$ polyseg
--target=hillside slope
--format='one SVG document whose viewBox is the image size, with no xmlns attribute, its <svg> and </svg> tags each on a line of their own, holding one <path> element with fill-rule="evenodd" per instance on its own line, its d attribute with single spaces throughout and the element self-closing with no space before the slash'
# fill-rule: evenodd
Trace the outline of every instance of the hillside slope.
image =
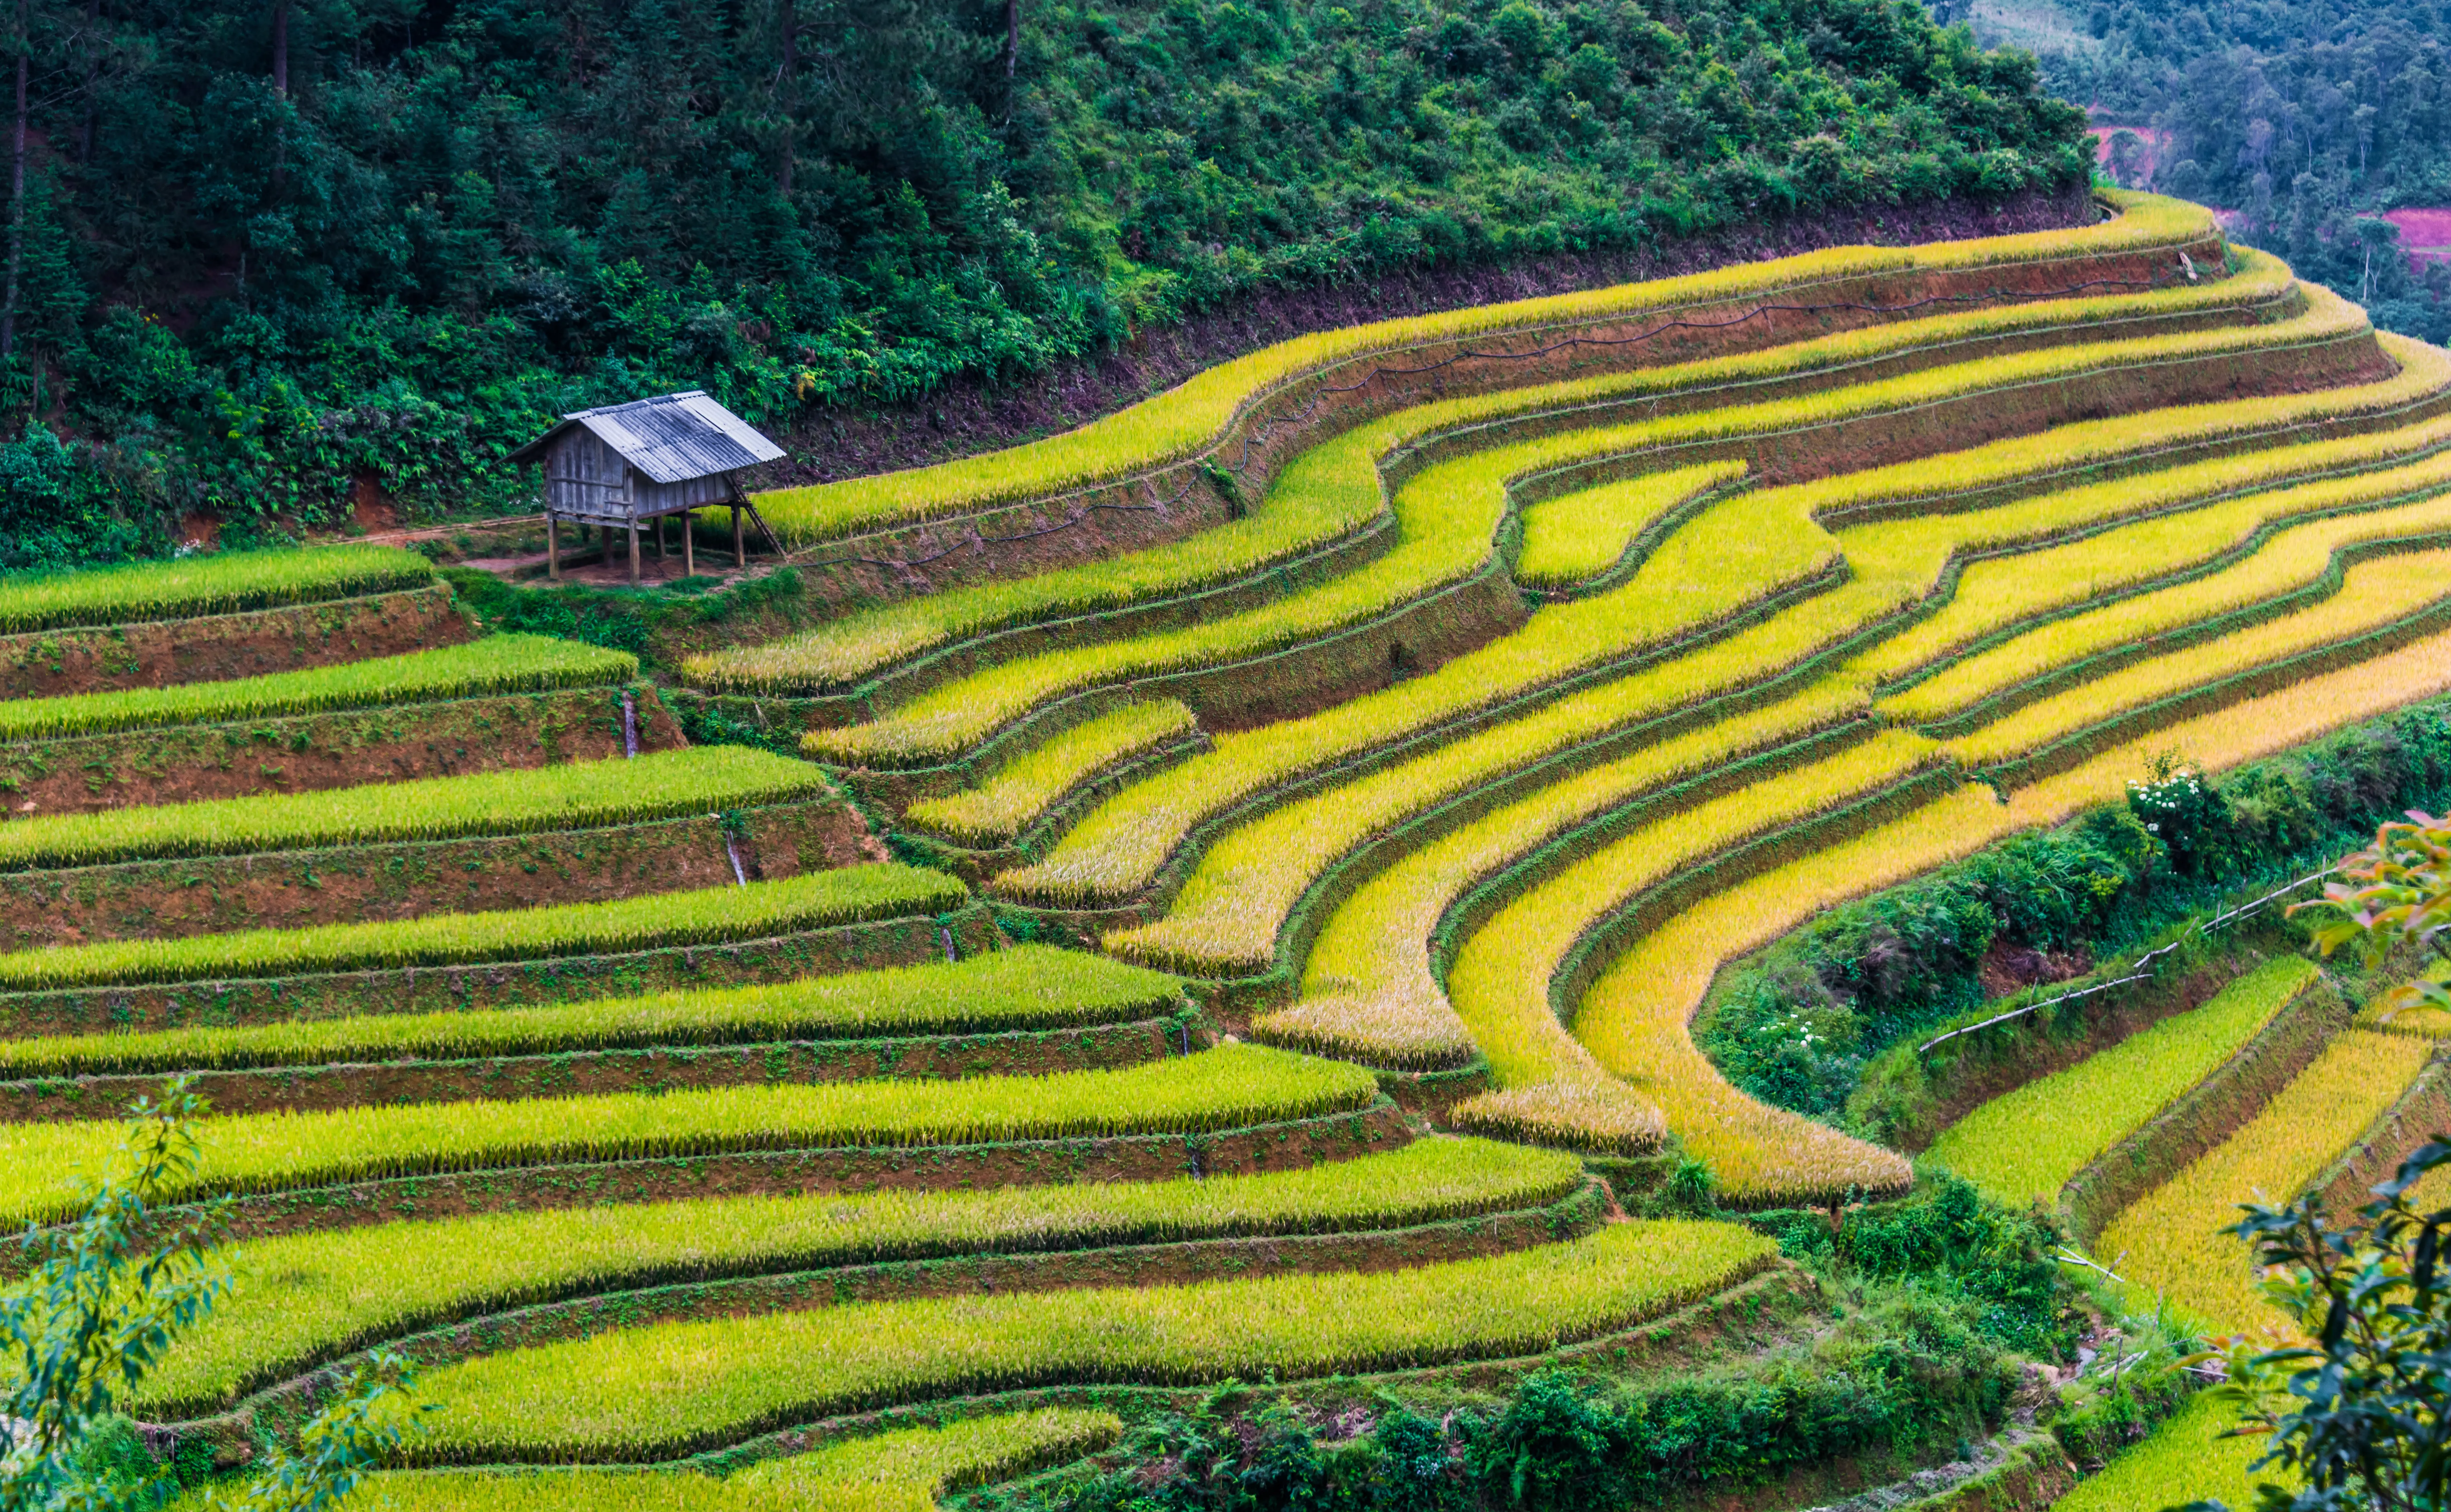
<svg viewBox="0 0 2451 1512">
<path fill-rule="evenodd" d="M 554 411 L 697 385 L 776 429 L 841 408 L 912 402 L 964 375 L 1010 381 L 1253 293 L 1553 253 L 1633 248 L 1744 221 L 2068 187 L 2083 180 L 2075 114 L 2037 92 L 2029 63 L 1977 53 L 1903 0 L 1725 0 L 1671 9 L 1501 0 L 1281 0 L 1020 6 L 1012 53 L 1001 5 L 906 7 L 863 0 L 568 4 L 34 6 L 32 134 L 16 331 L 0 403 L 45 425 L 0 457 L 17 512 L 0 537 L 0 566 L 94 559 L 163 545 L 158 516 L 210 510 L 235 537 L 329 520 L 370 486 L 422 508 L 478 508 L 520 492 L 499 457 Z M 51 433 L 114 443 L 101 456 L 56 446 Z"/>
</svg>

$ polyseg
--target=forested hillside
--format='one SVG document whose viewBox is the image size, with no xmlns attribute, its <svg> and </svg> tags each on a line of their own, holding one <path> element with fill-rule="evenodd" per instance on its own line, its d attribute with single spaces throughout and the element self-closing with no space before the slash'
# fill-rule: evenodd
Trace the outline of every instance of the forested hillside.
<svg viewBox="0 0 2451 1512">
<path fill-rule="evenodd" d="M 755 421 L 785 430 L 818 407 L 905 403 L 964 374 L 1011 380 L 1254 291 L 1554 251 L 1633 247 L 1729 225 L 1853 206 L 2001 195 L 2082 182 L 2079 115 L 2040 93 L 2029 59 L 1981 54 L 1904 0 L 1696 0 L 1648 10 L 1635 0 L 1110 0 L 1106 6 L 876 0 L 27 0 L 19 214 L 10 220 L 0 566 L 167 550 L 179 519 L 206 513 L 240 540 L 332 519 L 365 482 L 422 511 L 480 509 L 519 490 L 498 459 L 555 411 L 700 384 Z"/>
<path fill-rule="evenodd" d="M 1970 19 L 1982 42 L 2028 47 L 2039 56 L 2045 85 L 2068 100 L 2089 106 L 2103 122 L 2135 128 L 2129 141 L 2112 137 L 2112 166 L 2122 182 L 2239 211 L 2242 238 L 2287 256 L 2296 269 L 2372 306 L 2379 324 L 2439 343 L 2451 338 L 2445 285 L 2416 277 L 2391 245 L 2397 232 L 2375 212 L 2451 205 L 2451 11 L 2432 0 L 2389 5 L 2378 0 L 2255 0 L 2208 4 L 2178 0 L 1943 0 L 1932 8 L 1942 19 Z"/>
</svg>

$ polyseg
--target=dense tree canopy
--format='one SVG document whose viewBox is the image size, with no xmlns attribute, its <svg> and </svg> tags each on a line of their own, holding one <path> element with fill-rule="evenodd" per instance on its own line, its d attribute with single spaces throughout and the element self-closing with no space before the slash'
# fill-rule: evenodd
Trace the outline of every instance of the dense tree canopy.
<svg viewBox="0 0 2451 1512">
<path fill-rule="evenodd" d="M 2300 271 L 2369 304 L 2381 324 L 2440 343 L 2451 338 L 2444 274 L 2418 277 L 2392 245 L 2397 232 L 2375 213 L 2403 206 L 2451 206 L 2451 8 L 2433 0 L 2385 4 L 2381 0 L 2103 0 L 2057 5 L 2027 1 L 1987 13 L 1977 28 L 1990 41 L 2014 36 L 2038 48 L 2045 83 L 2065 97 L 2089 105 L 2104 121 L 2135 128 L 2127 142 L 2113 136 L 2112 167 L 2122 180 L 2240 212 L 2241 238 L 2287 255 Z M 1965 0 L 1937 0 L 1942 16 L 1966 9 Z"/>
<path fill-rule="evenodd" d="M 15 348 L 0 376 L 16 500 L 54 525 L 130 512 L 213 510 L 245 531 L 312 521 L 368 476 L 418 506 L 479 506 L 515 484 L 494 461 L 550 411 L 700 383 L 753 418 L 784 425 L 807 405 L 904 402 L 964 373 L 1010 379 L 1253 288 L 1644 240 L 1832 205 L 1994 193 L 2068 182 L 2082 171 L 2076 113 L 2039 93 L 2030 58 L 1983 54 L 1905 0 L 1109 0 L 1102 5 L 922 0 L 29 0 L 29 141 Z M 58 528 L 0 533 L 18 562 L 117 537 Z"/>
</svg>

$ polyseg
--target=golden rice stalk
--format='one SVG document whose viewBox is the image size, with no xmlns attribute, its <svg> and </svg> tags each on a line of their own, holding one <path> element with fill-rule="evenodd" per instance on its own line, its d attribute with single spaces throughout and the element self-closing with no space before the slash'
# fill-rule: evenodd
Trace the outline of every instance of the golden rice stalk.
<svg viewBox="0 0 2451 1512">
<path fill-rule="evenodd" d="M 2024 707 L 1947 744 L 1954 758 L 1974 767 L 2038 749 L 2137 708 L 2329 645 L 2351 641 L 2439 604 L 2451 591 L 2451 551 L 2434 550 L 2389 556 L 2354 564 L 2344 573 L 2342 591 L 2317 604 L 2116 670 Z M 2451 521 L 2451 500 L 2441 512 Z"/>
<path fill-rule="evenodd" d="M 1350 1111 L 1369 1106 L 1379 1096 L 1376 1079 L 1362 1068 L 1256 1046 L 1233 1045 L 1122 1070 L 941 1081 L 899 1080 L 726 1088 L 559 1098 L 423 1104 L 244 1115 L 212 1120 L 201 1129 L 205 1167 L 170 1184 L 163 1196 L 176 1202 L 212 1191 L 270 1192 L 383 1178 L 581 1162 L 672 1158 L 746 1150 L 964 1144 L 1206 1131 Z M 55 1220 L 78 1209 L 77 1194 L 61 1177 L 101 1169 L 124 1137 L 116 1125 L 67 1122 L 0 1126 L 0 1218 L 17 1224 Z"/>
<path fill-rule="evenodd" d="M 235 1288 L 147 1375 L 132 1402 L 161 1419 L 225 1410 L 245 1395 L 383 1341 L 546 1301 L 723 1277 L 978 1254 L 1013 1254 L 1216 1239 L 1387 1229 L 1548 1206 L 1581 1188 L 1588 1178 L 1575 1156 L 1477 1139 L 1422 1138 L 1397 1148 L 1294 1169 L 1157 1182 L 1066 1182 L 965 1189 L 747 1196 L 504 1212 L 291 1233 L 251 1240 L 234 1265 Z"/>
<path fill-rule="evenodd" d="M 833 1443 L 818 1450 L 762 1461 L 722 1478 L 685 1469 L 661 1472 L 591 1466 L 500 1470 L 478 1474 L 385 1471 L 365 1475 L 337 1506 L 346 1512 L 936 1512 L 938 1497 L 959 1488 L 1000 1481 L 1105 1449 L 1121 1435 L 1122 1421 L 1107 1411 L 1047 1407 L 1016 1415 L 977 1418 Z"/>
<path fill-rule="evenodd" d="M 2065 1070 L 2034 1080 L 1979 1106 L 1943 1132 L 1929 1151 L 1930 1160 L 1974 1183 L 1986 1195 L 2012 1209 L 2053 1205 L 2067 1183 L 2218 1069 L 2320 978 L 2314 965 L 2300 956 L 2270 960 L 2229 984 L 2203 1006 L 2156 1024 Z"/>
<path fill-rule="evenodd" d="M 1382 515 L 1382 460 L 1436 436 L 1498 430 L 1510 422 L 1627 406 L 1637 398 L 1687 390 L 1744 391 L 1814 370 L 1844 370 L 1887 354 L 1966 346 L 1980 338 L 2038 329 L 2088 329 L 2099 337 L 2127 321 L 2272 304 L 2292 289 L 2285 266 L 2253 253 L 2243 275 L 2213 285 L 1977 309 L 1840 333 L 1771 349 L 1437 402 L 1381 417 L 1299 455 L 1274 481 L 1256 511 L 1183 541 L 1031 578 L 979 584 L 856 614 L 770 644 L 708 652 L 684 663 L 691 681 L 712 688 L 764 693 L 821 692 L 843 687 L 951 639 L 1032 620 L 1108 610 L 1223 583 L 1328 542 Z M 1703 421 L 1680 429 L 1637 432 L 1654 444 L 1742 433 Z M 2315 327 L 2347 332 L 2363 328 L 2350 306 L 2323 295 Z M 1758 419 L 1794 423 L 1796 415 L 1755 404 Z"/>
<path fill-rule="evenodd" d="M 20 818 L 0 827 L 0 871 L 89 866 L 137 859 L 196 856 L 606 827 L 831 796 L 835 791 L 823 773 L 808 764 L 744 746 L 707 746 L 644 754 L 636 759 L 458 776 L 341 789 Z"/>
<path fill-rule="evenodd" d="M 1775 1262 L 1775 1244 L 1735 1224 L 1654 1221 L 1614 1224 L 1588 1237 L 1498 1256 L 1382 1272 L 1281 1275 L 1183 1286 L 1104 1288 L 866 1304 L 622 1330 L 444 1365 L 421 1377 L 419 1396 L 441 1404 L 425 1443 L 436 1457 L 467 1462 L 615 1455 L 635 1460 L 734 1442 L 765 1429 L 882 1404 L 1074 1383 L 1207 1384 L 1229 1379 L 1296 1380 L 1534 1352 L 1617 1330 L 1711 1295 Z"/>
<path fill-rule="evenodd" d="M 892 863 L 876 863 L 749 884 L 592 903 L 162 939 L 134 939 L 0 954 L 0 991 L 37 991 L 93 986 L 268 976 L 603 953 L 759 938 L 863 920 L 938 913 L 965 902 L 968 889 L 946 874 Z"/>
<path fill-rule="evenodd" d="M 226 614 L 421 587 L 436 580 L 432 563 L 417 553 L 394 547 L 348 544 L 306 549 L 215 553 L 119 567 L 0 575 L 0 633 L 182 619 Z"/>
<path fill-rule="evenodd" d="M 221 681 L 0 701 L 0 742 L 90 735 L 120 730 L 304 715 L 336 710 L 625 682 L 637 675 L 637 659 L 630 654 L 544 636 L 495 635 L 462 644 L 355 662 Z"/>
<path fill-rule="evenodd" d="M 1964 659 L 1878 704 L 1881 713 L 1899 722 L 1924 722 L 1955 716 L 1991 696 L 2086 658 L 2245 610 L 2324 580 L 2343 548 L 2420 540 L 2451 532 L 2451 496 L 2396 508 L 2385 508 L 2290 526 L 2245 560 L 2221 572 L 2053 620 Z M 2369 596 L 2382 586 L 2368 581 L 2356 596 Z"/>
<path fill-rule="evenodd" d="M 1465 576 L 1486 561 L 1511 481 L 1580 461 L 1658 455 L 1702 444 L 1746 442 L 1994 390 L 2073 379 L 2099 370 L 2340 341 L 2368 331 L 2357 307 L 2316 292 L 2303 314 L 2265 324 L 2228 325 L 2128 340 L 2039 348 L 1760 403 L 1702 411 L 1538 438 L 1434 465 L 1398 489 L 1394 504 L 1401 539 L 1395 549 L 1343 579 L 1211 623 L 1040 654 L 932 687 L 874 721 L 806 734 L 803 748 L 819 758 L 857 765 L 898 765 L 947 759 L 1042 703 L 1085 688 L 1262 655 L 1361 622 Z M 1368 424 L 1305 456 L 1356 452 L 1362 470 L 1376 474 L 1363 442 L 1377 431 Z M 1298 485 L 1299 465 L 1280 484 Z"/>
<path fill-rule="evenodd" d="M 1587 600 L 1541 609 L 1525 628 L 1422 677 L 1301 718 L 1219 736 L 1212 751 L 1128 787 L 1091 810 L 1039 863 L 999 876 L 998 891 L 1061 907 L 1115 903 L 1147 886 L 1193 827 L 1269 787 L 1536 687 L 1738 608 L 1794 570 L 1780 554 L 1822 540 L 1810 517 L 1847 501 L 1951 486 L 1984 487 L 2052 476 L 2062 461 L 2089 462 L 2342 415 L 2392 411 L 2451 383 L 2451 356 L 2414 344 L 2402 377 L 2375 385 L 2091 422 L 1912 464 L 1912 476 L 1883 468 L 1823 482 L 1759 491 L 1718 504 L 1671 538 L 1628 584 Z M 2172 470 L 2159 486 L 2082 487 L 1983 510 L 1848 529 L 1841 538 L 1853 571 L 1848 582 L 1716 643 L 1568 698 L 1522 721 L 1509 759 L 1521 761 L 1751 683 L 1929 596 L 1959 555 L 2014 546 L 2240 486 L 2241 474 L 2208 464 Z M 2264 455 L 2248 482 L 2355 465 L 2363 459 L 2321 442 Z M 2375 461 L 2442 443 L 2446 420 L 2355 441 Z M 1850 663 L 1846 676 L 1866 687 L 1907 671 L 1877 646 Z"/>
<path fill-rule="evenodd" d="M 2336 1039 L 2246 1125 L 2112 1220 L 2095 1247 L 2103 1253 L 2127 1257 L 2117 1267 L 2137 1302 L 2163 1300 L 2213 1333 L 2248 1333 L 2281 1344 L 2298 1337 L 2297 1324 L 2261 1296 L 2249 1249 L 2221 1227 L 2236 1220 L 2240 1205 L 2255 1201 L 2286 1202 L 2301 1192 L 2386 1110 L 2432 1056 L 2433 1045 L 2425 1040 L 2350 1030 Z"/>
<path fill-rule="evenodd" d="M 960 461 L 759 495 L 761 509 L 795 544 L 821 540 L 1121 478 L 1193 456 L 1216 444 L 1232 420 L 1259 399 L 1291 383 L 1343 363 L 1403 352 L 1407 348 L 1511 332 L 1538 333 L 1599 321 L 1638 319 L 1876 273 L 2018 265 L 2108 256 L 2141 247 L 2191 245 L 2216 235 L 2202 208 L 2153 196 L 2105 194 L 2122 212 L 2117 218 L 2086 227 L 1904 248 L 1845 247 L 1672 279 L 1388 321 L 1300 337 L 1205 371 L 1167 393 L 1065 434 Z"/>
<path fill-rule="evenodd" d="M 1084 952 L 1023 944 L 963 959 L 716 990 L 695 990 L 502 1009 L 418 1012 L 379 1011 L 360 1015 L 229 1026 L 201 1024 L 149 1031 L 50 1035 L 0 1043 L 0 1079 L 547 1054 L 621 1049 L 1039 1030 L 1169 1015 L 1186 1007 L 1177 979 Z"/>
<path fill-rule="evenodd" d="M 1523 541 L 1516 567 L 1518 581 L 1538 589 L 1562 591 L 1610 571 L 1643 531 L 1679 506 L 1709 490 L 1735 482 L 1748 470 L 1741 461 L 1728 460 L 1614 482 L 1534 503 L 1523 511 Z"/>
<path fill-rule="evenodd" d="M 1191 710 L 1178 699 L 1132 703 L 1065 731 L 1007 764 L 976 788 L 912 803 L 903 815 L 906 826 L 971 847 L 986 848 L 1009 844 L 1068 793 L 1090 777 L 1121 762 L 1194 735 L 1199 727 Z"/>
</svg>

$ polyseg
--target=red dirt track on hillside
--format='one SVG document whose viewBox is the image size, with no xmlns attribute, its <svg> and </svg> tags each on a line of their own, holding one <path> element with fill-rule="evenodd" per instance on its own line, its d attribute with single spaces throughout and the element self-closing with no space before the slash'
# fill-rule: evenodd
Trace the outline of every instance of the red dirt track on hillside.
<svg viewBox="0 0 2451 1512">
<path fill-rule="evenodd" d="M 2451 208 L 2433 207 L 2429 208 L 2404 208 L 2387 212 L 2383 217 L 2400 228 L 2402 244 L 2414 262 L 2451 261 Z"/>
</svg>

